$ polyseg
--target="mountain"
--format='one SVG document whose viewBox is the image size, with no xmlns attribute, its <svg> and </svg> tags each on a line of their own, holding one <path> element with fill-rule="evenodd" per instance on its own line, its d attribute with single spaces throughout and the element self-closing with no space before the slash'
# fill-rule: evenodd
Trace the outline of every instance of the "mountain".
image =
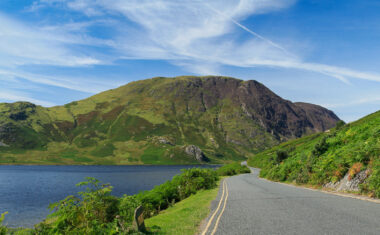
<svg viewBox="0 0 380 235">
<path fill-rule="evenodd" d="M 337 127 L 323 133 L 315 134 L 286 142 L 250 157 L 248 164 L 262 169 L 260 175 L 263 177 L 278 181 L 283 181 L 294 182 L 304 184 L 318 185 L 331 190 L 344 191 L 357 191 L 380 198 L 380 110 L 355 122 L 344 125 L 341 121 Z"/>
<path fill-rule="evenodd" d="M 183 77 L 167 78 L 161 77 L 133 82 L 119 88 L 106 91 L 83 100 L 56 107 L 46 108 L 25 102 L 9 103 L 0 103 L 0 163 L 63 164 L 157 164 L 192 163 L 203 161 L 218 162 L 228 160 L 239 159 L 287 140 L 322 131 L 334 127 L 339 118 L 332 112 L 320 106 L 303 103 L 293 103 L 281 98 L 257 81 L 245 81 L 227 77 L 208 76 L 204 77 Z"/>
</svg>

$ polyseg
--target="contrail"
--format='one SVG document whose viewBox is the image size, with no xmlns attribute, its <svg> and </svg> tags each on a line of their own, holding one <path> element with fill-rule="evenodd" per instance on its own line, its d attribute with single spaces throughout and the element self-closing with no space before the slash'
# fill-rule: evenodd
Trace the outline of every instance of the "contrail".
<svg viewBox="0 0 380 235">
<path fill-rule="evenodd" d="M 206 7 L 207 7 L 218 14 L 229 20 L 237 26 L 254 36 L 266 42 L 272 46 L 282 51 L 288 55 L 293 57 L 297 57 L 278 44 L 264 37 L 248 28 L 237 21 L 231 17 L 216 9 L 207 3 L 203 2 Z M 322 74 L 336 78 L 345 83 L 350 85 L 351 84 L 344 76 L 324 71 L 316 71 Z"/>
<path fill-rule="evenodd" d="M 212 7 L 207 3 L 204 3 L 208 8 L 220 15 L 228 19 L 236 25 L 252 35 L 266 42 L 276 48 L 279 49 L 289 55 L 294 56 L 284 48 L 281 46 L 266 38 L 255 32 L 251 30 L 234 19 L 228 16 L 216 9 Z"/>
</svg>

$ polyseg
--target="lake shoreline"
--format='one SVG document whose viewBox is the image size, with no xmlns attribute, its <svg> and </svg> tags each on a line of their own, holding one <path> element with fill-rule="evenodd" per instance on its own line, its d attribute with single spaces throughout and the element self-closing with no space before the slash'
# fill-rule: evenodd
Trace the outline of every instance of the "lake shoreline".
<svg viewBox="0 0 380 235">
<path fill-rule="evenodd" d="M 45 219 L 49 212 L 48 208 L 49 204 L 64 199 L 66 196 L 75 194 L 82 189 L 75 186 L 76 184 L 85 180 L 85 177 L 94 177 L 105 183 L 110 183 L 114 188 L 113 195 L 120 196 L 124 194 L 133 195 L 145 190 L 149 190 L 169 180 L 174 176 L 181 173 L 181 169 L 198 167 L 205 168 L 215 168 L 219 166 L 211 165 L 201 164 L 203 165 L 0 165 L 0 203 L 1 213 L 8 211 L 4 223 L 10 227 L 31 227 Z"/>
</svg>

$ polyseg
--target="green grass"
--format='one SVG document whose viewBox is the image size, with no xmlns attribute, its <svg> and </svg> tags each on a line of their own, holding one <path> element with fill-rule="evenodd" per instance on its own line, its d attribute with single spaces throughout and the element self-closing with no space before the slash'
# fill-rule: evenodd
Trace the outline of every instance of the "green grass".
<svg viewBox="0 0 380 235">
<path fill-rule="evenodd" d="M 50 144 L 58 145 L 62 143 L 69 144 L 71 149 L 76 150 L 76 161 L 72 156 L 64 155 L 61 164 L 82 163 L 101 164 L 105 162 L 100 158 L 108 158 L 114 156 L 114 160 L 106 159 L 116 164 L 128 164 L 124 154 L 116 155 L 122 151 L 116 147 L 115 143 L 133 141 L 138 143 L 127 151 L 137 164 L 162 164 L 195 163 L 193 159 L 176 150 L 186 145 L 193 144 L 210 153 L 210 157 L 214 163 L 219 163 L 225 160 L 240 160 L 244 154 L 239 147 L 225 142 L 226 133 L 248 146 L 243 148 L 244 152 L 250 152 L 250 149 L 262 148 L 263 143 L 256 144 L 243 141 L 246 137 L 239 134 L 238 129 L 249 129 L 252 125 L 252 120 L 241 119 L 239 114 L 227 119 L 223 130 L 213 121 L 217 115 L 223 117 L 231 113 L 237 113 L 241 112 L 239 107 L 235 107 L 230 99 L 225 99 L 202 112 L 198 110 L 206 104 L 199 98 L 201 94 L 212 95 L 208 90 L 188 88 L 193 81 L 192 77 L 186 77 L 172 78 L 155 78 L 131 83 L 96 95 L 83 100 L 73 102 L 66 105 L 46 108 L 25 102 L 21 102 L 10 104 L 0 104 L 0 122 L 8 127 L 10 131 L 6 133 L 0 133 L 0 139 L 10 145 L 12 149 L 28 149 L 27 153 L 11 152 L 5 148 L 0 148 L 0 156 L 6 154 L 12 158 L 11 163 L 28 163 L 32 164 L 44 162 L 48 163 L 52 156 L 60 157 L 60 153 L 54 149 L 50 148 L 46 151 L 40 151 Z M 167 152 L 157 147 L 152 143 L 145 143 L 144 149 L 138 149 L 142 143 L 155 136 L 167 136 L 175 140 L 176 147 Z M 9 159 L 2 159 L 1 163 L 6 164 Z M 272 138 L 270 134 L 263 132 L 268 138 Z M 216 142 L 211 144 L 210 137 Z M 170 157 L 171 153 L 175 153 L 175 157 Z M 233 78 L 220 78 L 228 80 Z"/>
<path fill-rule="evenodd" d="M 345 176 L 348 171 L 351 178 L 361 171 L 368 170 L 370 176 L 361 186 L 361 192 L 380 198 L 380 110 L 359 120 L 330 130 L 330 132 L 316 134 L 284 143 L 255 155 L 248 160 L 248 164 L 251 166 L 262 168 L 260 175 L 271 180 L 290 182 L 294 182 L 302 184 L 322 185 L 329 182 L 336 182 Z"/>
<path fill-rule="evenodd" d="M 83 100 L 73 102 L 66 105 L 46 108 L 26 102 L 19 102 L 10 104 L 0 103 L 0 125 L 5 131 L 0 132 L 0 140 L 11 147 L 0 147 L 0 164 L 50 164 L 57 163 L 56 157 L 62 158 L 59 164 L 89 164 L 160 164 L 190 164 L 197 163 L 194 159 L 186 155 L 183 150 L 186 145 L 196 145 L 206 153 L 211 163 L 221 163 L 242 160 L 247 156 L 279 143 L 278 139 L 264 128 L 256 119 L 249 118 L 231 97 L 215 98 L 220 92 L 195 84 L 208 83 L 207 77 L 184 77 L 171 78 L 156 78 L 132 82 L 124 86 L 103 92 Z M 173 140 L 174 146 L 157 146 L 149 140 L 157 136 L 163 136 Z M 60 151 L 65 151 L 65 144 L 77 154 L 61 157 Z M 232 78 L 220 77 L 221 84 L 235 79 L 236 84 L 242 84 L 246 82 Z M 126 146 L 121 143 L 134 143 L 134 146 Z M 222 85 L 217 89 L 228 89 Z M 59 148 L 49 148 L 52 144 Z"/>
<path fill-rule="evenodd" d="M 219 187 L 213 189 L 200 191 L 186 199 L 163 211 L 158 215 L 148 219 L 145 221 L 145 225 L 155 234 L 179 234 L 184 235 L 189 234 L 193 235 L 197 233 L 199 229 L 200 224 L 202 220 L 206 218 L 210 211 L 210 206 L 212 201 L 216 198 L 218 191 Z"/>
</svg>

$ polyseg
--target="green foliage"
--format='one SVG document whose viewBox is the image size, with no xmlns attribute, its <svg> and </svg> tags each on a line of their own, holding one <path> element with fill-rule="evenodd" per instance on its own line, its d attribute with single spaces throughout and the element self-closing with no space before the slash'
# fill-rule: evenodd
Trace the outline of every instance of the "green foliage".
<svg viewBox="0 0 380 235">
<path fill-rule="evenodd" d="M 342 128 L 343 128 L 346 123 L 342 120 L 341 120 L 336 123 L 336 127 L 334 127 L 338 130 Z"/>
<path fill-rule="evenodd" d="M 329 146 L 328 145 L 327 141 L 325 140 L 327 140 L 327 136 L 325 136 L 317 143 L 312 151 L 312 155 L 316 157 L 318 157 L 327 151 Z"/>
<path fill-rule="evenodd" d="M 374 197 L 380 198 L 380 159 L 378 158 L 373 162 L 372 171 L 370 176 L 368 179 L 368 184 L 362 186 L 364 191 L 372 192 Z"/>
<path fill-rule="evenodd" d="M 182 174 L 175 176 L 172 180 L 165 183 L 161 185 L 157 186 L 152 190 L 143 192 L 138 194 L 137 198 L 141 201 L 144 208 L 147 213 L 146 216 L 151 216 L 155 214 L 173 204 L 186 198 L 200 190 L 205 189 L 210 189 L 216 186 L 218 178 L 216 171 L 209 169 L 192 168 L 184 170 Z"/>
<path fill-rule="evenodd" d="M 87 186 L 86 190 L 78 193 L 78 196 L 70 195 L 63 200 L 50 205 L 50 209 L 55 210 L 50 218 L 36 226 L 36 232 L 40 234 L 106 234 L 104 233 L 114 234 L 114 231 L 120 231 L 130 225 L 130 218 L 118 217 L 117 216 L 119 212 L 119 199 L 111 195 L 112 187 L 107 184 L 102 184 L 94 178 L 88 177 L 87 181 L 77 184 L 78 187 L 83 186 Z M 124 204 L 123 215 L 127 215 L 125 206 Z"/>
<path fill-rule="evenodd" d="M 4 221 L 5 215 L 9 212 L 5 212 L 1 214 L 0 219 L 0 235 L 4 235 L 6 234 L 8 230 L 7 227 L 3 226 L 2 223 Z"/>
<path fill-rule="evenodd" d="M 282 150 L 278 150 L 276 153 L 276 156 L 275 161 L 278 163 L 280 163 L 289 157 L 287 151 Z"/>
<path fill-rule="evenodd" d="M 119 215 L 121 216 L 118 216 L 119 221 L 121 221 L 121 224 L 132 224 L 133 220 L 134 212 L 137 207 L 141 205 L 141 203 L 137 198 L 136 196 L 132 196 L 124 195 L 124 196 L 120 198 L 119 211 Z"/>
<path fill-rule="evenodd" d="M 325 133 L 316 134 L 287 142 L 279 145 L 255 155 L 248 160 L 248 164 L 262 169 L 260 175 L 273 180 L 293 182 L 307 184 L 322 185 L 329 182 L 337 182 L 351 169 L 355 175 L 359 171 L 368 169 L 369 175 L 368 179 L 361 185 L 362 192 L 380 198 L 380 111 L 379 111 L 352 123 L 346 124 L 338 124 L 337 127 Z M 288 152 L 288 157 L 279 164 L 278 155 L 282 151 Z M 362 167 L 357 169 L 357 165 Z"/>
<path fill-rule="evenodd" d="M 229 175 L 249 172 L 248 168 L 239 164 L 229 164 L 217 170 L 196 168 L 182 170 L 182 173 L 173 177 L 173 179 L 155 187 L 149 191 L 145 191 L 133 196 L 123 195 L 120 199 L 111 195 L 112 187 L 108 184 L 103 184 L 95 178 L 87 177 L 85 181 L 77 184 L 78 187 L 86 187 L 85 191 L 81 191 L 76 195 L 71 195 L 60 201 L 52 204 L 48 207 L 54 212 L 47 219 L 36 225 L 34 229 L 9 229 L 1 224 L 6 213 L 3 213 L 0 218 L 0 235 L 8 233 L 15 234 L 123 234 L 127 234 L 136 232 L 132 226 L 135 209 L 142 204 L 144 210 L 144 214 L 146 218 L 156 215 L 161 211 L 168 208 L 181 201 L 202 190 L 206 190 L 215 188 L 219 179 L 219 175 Z"/>
<path fill-rule="evenodd" d="M 217 170 L 217 173 L 221 176 L 230 176 L 247 173 L 250 173 L 250 169 L 246 166 L 242 165 L 238 163 L 230 163 L 232 164 L 228 164 L 224 165 Z"/>
</svg>

